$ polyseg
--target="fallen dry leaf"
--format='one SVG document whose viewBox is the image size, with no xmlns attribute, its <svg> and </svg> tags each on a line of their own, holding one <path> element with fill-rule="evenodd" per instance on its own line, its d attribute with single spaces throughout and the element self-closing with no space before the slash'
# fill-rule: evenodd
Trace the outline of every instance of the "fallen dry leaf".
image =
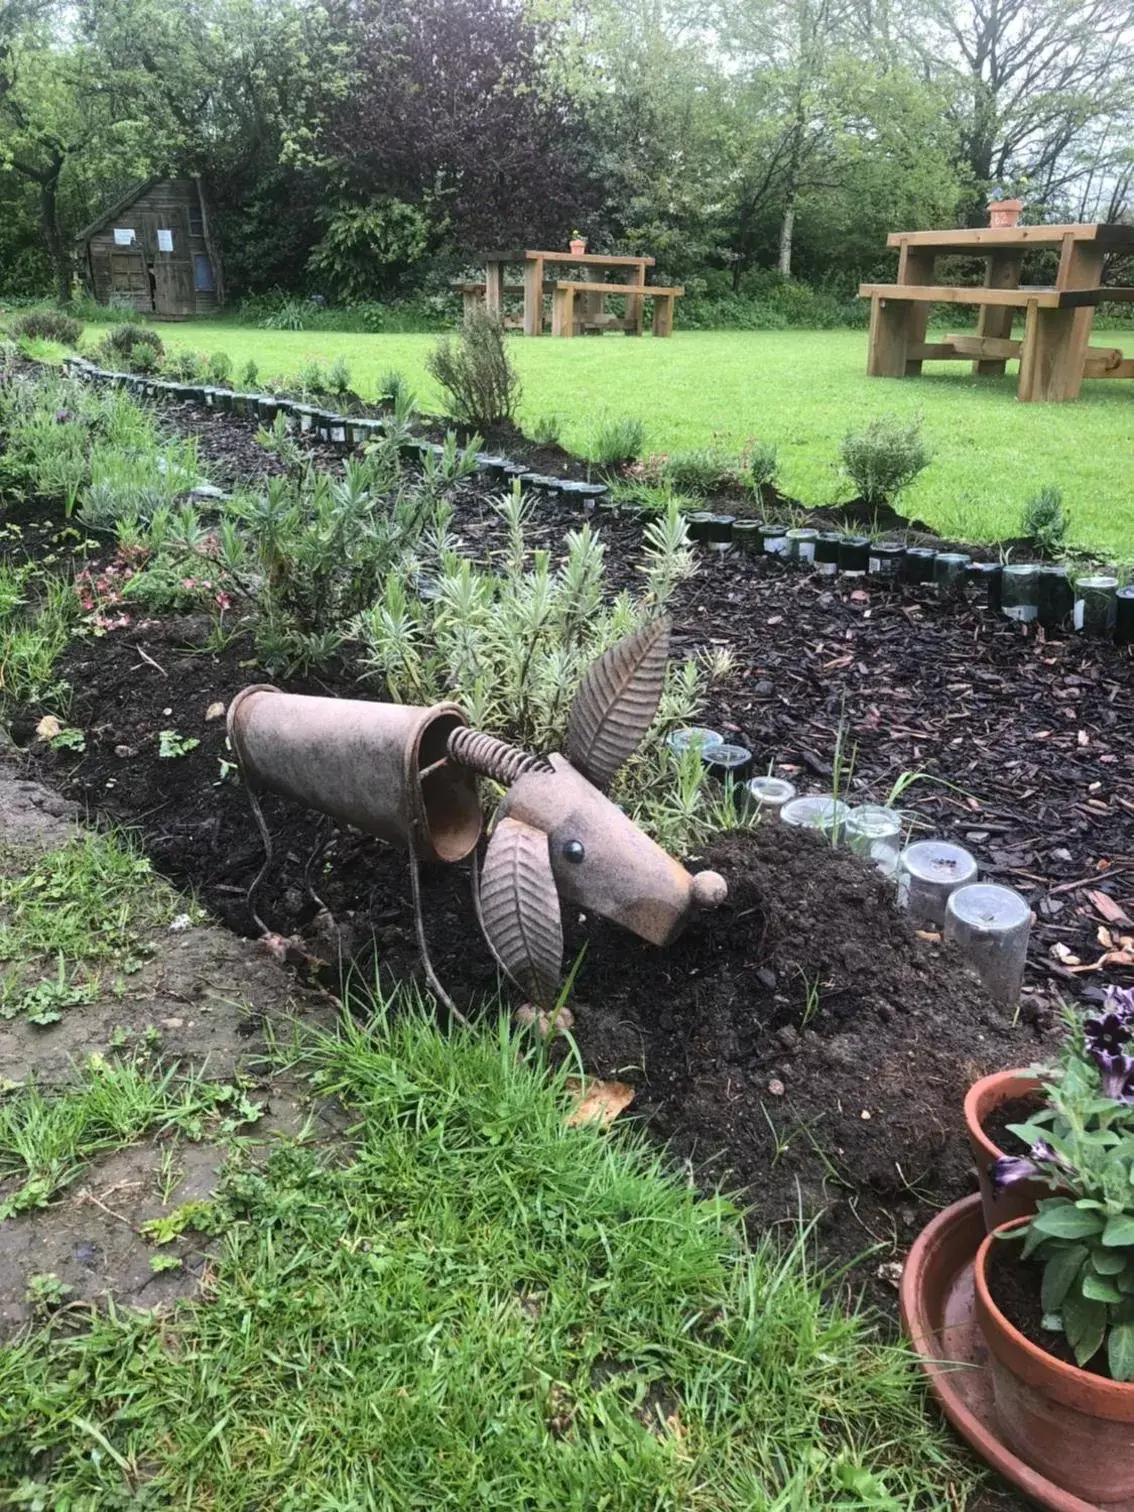
<svg viewBox="0 0 1134 1512">
<path fill-rule="evenodd" d="M 1070 967 L 1077 967 L 1081 965 L 1080 959 L 1065 945 L 1061 942 L 1054 942 L 1050 948 L 1050 955 L 1064 965 Z"/>
<path fill-rule="evenodd" d="M 52 715 L 44 715 L 35 727 L 36 736 L 43 741 L 48 741 L 59 735 L 63 728 L 59 719 Z"/>
<path fill-rule="evenodd" d="M 564 1120 L 569 1127 L 595 1121 L 607 1127 L 634 1100 L 635 1090 L 627 1084 L 616 1081 L 589 1080 L 585 1082 L 575 1078 L 568 1078 L 566 1084 L 567 1089 L 575 1100 L 575 1105 Z"/>
<path fill-rule="evenodd" d="M 1086 893 L 1089 901 L 1108 923 L 1129 926 L 1134 923 L 1119 904 L 1108 895 L 1099 890 L 1091 890 Z"/>
<path fill-rule="evenodd" d="M 205 715 L 205 721 L 210 722 L 223 717 L 226 711 L 226 704 L 222 701 L 215 701 L 208 706 Z"/>
</svg>

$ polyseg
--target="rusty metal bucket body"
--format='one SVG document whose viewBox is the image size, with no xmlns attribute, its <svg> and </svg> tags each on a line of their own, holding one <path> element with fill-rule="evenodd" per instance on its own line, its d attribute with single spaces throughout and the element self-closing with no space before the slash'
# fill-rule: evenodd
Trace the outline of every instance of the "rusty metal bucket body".
<svg viewBox="0 0 1134 1512">
<path fill-rule="evenodd" d="M 350 824 L 370 834 L 412 850 L 420 859 L 455 862 L 472 853 L 480 837 L 483 819 L 475 775 L 447 757 L 446 742 L 451 731 L 468 723 L 460 707 L 450 702 L 426 707 L 288 694 L 270 685 L 254 685 L 239 692 L 228 710 L 228 736 L 245 779 L 253 789 L 267 789 Z"/>
<path fill-rule="evenodd" d="M 554 771 L 525 773 L 506 793 L 498 812 L 547 833 L 552 871 L 560 897 L 616 923 L 654 944 L 663 947 L 679 935 L 689 921 L 699 900 L 694 877 L 637 827 L 625 813 L 578 772 L 564 756 L 555 753 L 548 758 Z M 569 859 L 576 851 L 573 841 L 583 846 L 582 861 Z"/>
</svg>

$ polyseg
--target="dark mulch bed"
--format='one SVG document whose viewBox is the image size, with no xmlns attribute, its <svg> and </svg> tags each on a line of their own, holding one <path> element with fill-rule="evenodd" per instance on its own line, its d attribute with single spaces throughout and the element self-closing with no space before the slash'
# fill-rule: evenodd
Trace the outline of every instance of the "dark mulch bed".
<svg viewBox="0 0 1134 1512">
<path fill-rule="evenodd" d="M 578 984 L 578 1042 L 590 1070 L 635 1081 L 638 1110 L 681 1156 L 744 1190 L 760 1225 L 820 1209 L 823 1253 L 845 1262 L 875 1243 L 901 1251 L 933 1210 L 970 1189 L 959 1107 L 966 1083 L 986 1068 L 1031 1061 L 1053 1030 L 1056 993 L 1134 977 L 1129 967 L 1076 973 L 1108 952 L 1093 889 L 1134 916 L 1134 712 L 1129 651 L 1083 639 L 1045 638 L 970 606 L 942 606 L 926 590 L 889 590 L 795 574 L 765 560 L 711 559 L 675 602 L 675 650 L 732 646 L 736 669 L 714 693 L 705 719 L 752 746 L 758 761 L 811 790 L 829 790 L 838 729 L 855 745 L 853 796 L 883 801 L 901 774 L 919 770 L 941 780 L 915 782 L 901 800 L 931 832 L 956 838 L 976 851 L 986 875 L 1025 891 L 1037 912 L 1026 994 L 1014 1026 L 934 942 L 915 938 L 891 909 L 884 886 L 852 860 L 771 825 L 751 838 L 722 840 L 705 859 L 728 876 L 730 905 L 665 953 L 596 921 Z M 245 893 L 261 862 L 260 842 L 241 788 L 222 776 L 224 721 L 205 712 L 263 676 L 247 639 L 216 655 L 200 650 L 211 626 L 206 616 L 148 621 L 72 646 L 60 670 L 75 687 L 70 719 L 87 733 L 82 755 L 29 746 L 29 761 L 96 814 L 138 825 L 157 864 L 236 930 L 254 932 Z M 404 857 L 360 835 L 336 831 L 324 856 L 318 819 L 272 798 L 264 806 L 277 854 L 257 900 L 266 923 L 329 963 L 376 964 L 387 983 L 417 971 Z M 426 874 L 430 940 L 443 982 L 462 1006 L 495 989 L 497 973 L 475 927 L 464 867 Z M 489 550 L 501 537 L 488 497 L 475 481 L 459 492 L 454 526 L 475 551 Z M 246 425 L 210 417 L 199 425 L 203 454 L 229 457 L 234 475 L 246 476 L 256 449 Z M 639 581 L 640 525 L 599 515 L 615 588 Z M 543 502 L 533 515 L 532 543 L 559 548 L 564 530 L 582 523 L 577 508 Z M 160 759 L 156 737 L 166 728 L 201 741 L 185 758 Z M 379 691 L 336 678 L 293 685 L 297 690 L 373 696 Z M 37 710 L 28 710 L 13 733 L 31 743 Z M 311 879 L 333 922 L 307 891 Z M 175 412 L 179 429 L 201 418 Z"/>
</svg>

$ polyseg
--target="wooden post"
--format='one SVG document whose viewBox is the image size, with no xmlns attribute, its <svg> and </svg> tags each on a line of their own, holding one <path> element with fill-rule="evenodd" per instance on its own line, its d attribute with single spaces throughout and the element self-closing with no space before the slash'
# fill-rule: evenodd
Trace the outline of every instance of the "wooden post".
<svg viewBox="0 0 1134 1512">
<path fill-rule="evenodd" d="M 876 295 L 872 297 L 867 372 L 869 376 L 904 377 L 907 371 L 908 325 L 911 301 L 896 299 L 884 299 Z"/>
<path fill-rule="evenodd" d="M 541 257 L 531 257 L 526 260 L 525 268 L 524 309 L 524 335 L 529 336 L 541 336 L 544 328 L 543 313 L 543 291 L 544 263 Z"/>
<path fill-rule="evenodd" d="M 934 283 L 935 251 L 931 248 L 921 248 L 911 249 L 907 241 L 901 243 L 897 280 L 898 284 L 930 285 Z M 923 344 L 925 340 L 931 308 L 930 304 L 912 304 L 907 315 L 907 341 L 911 347 Z M 922 371 L 922 360 L 918 358 L 906 358 L 905 376 L 919 376 Z"/>
<path fill-rule="evenodd" d="M 652 333 L 655 337 L 663 338 L 671 335 L 673 330 L 675 298 L 672 294 L 655 293 L 653 297 L 654 305 L 653 310 Z"/>
<path fill-rule="evenodd" d="M 563 287 L 557 287 L 554 297 L 552 335 L 568 338 L 574 334 L 574 288 L 569 283 Z"/>
<path fill-rule="evenodd" d="M 1023 255 L 1019 251 L 1009 250 L 990 254 L 986 261 L 985 287 L 1014 289 L 1019 287 Z M 981 305 L 978 317 L 978 336 L 1010 340 L 1015 313 L 1012 307 Z M 974 361 L 972 369 L 974 374 L 983 376 L 1004 375 L 1007 361 L 995 358 L 984 358 Z"/>
<path fill-rule="evenodd" d="M 626 296 L 626 334 L 640 336 L 643 332 L 644 308 L 644 299 L 640 296 Z M 646 267 L 644 261 L 637 266 L 633 281 L 638 287 L 646 288 Z"/>
<path fill-rule="evenodd" d="M 499 261 L 488 261 L 485 267 L 485 306 L 487 313 L 499 319 L 503 314 L 503 302 L 504 264 Z"/>
</svg>

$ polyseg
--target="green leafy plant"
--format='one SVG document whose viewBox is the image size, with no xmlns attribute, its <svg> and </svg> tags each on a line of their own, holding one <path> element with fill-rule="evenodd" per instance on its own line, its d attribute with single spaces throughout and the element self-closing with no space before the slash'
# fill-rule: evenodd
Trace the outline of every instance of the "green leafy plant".
<svg viewBox="0 0 1134 1512">
<path fill-rule="evenodd" d="M 389 402 L 394 408 L 396 415 L 408 418 L 416 409 L 416 397 L 405 375 L 397 370 L 389 370 L 378 381 L 378 397 L 380 402 Z"/>
<path fill-rule="evenodd" d="M 164 345 L 158 333 L 151 328 L 131 321 L 127 321 L 112 326 L 104 338 L 96 354 L 100 362 L 109 366 L 122 366 L 128 369 L 137 368 L 139 360 L 153 359 L 154 363 L 164 355 Z"/>
<path fill-rule="evenodd" d="M 460 423 L 482 430 L 514 418 L 521 394 L 520 378 L 509 353 L 504 327 L 499 319 L 479 309 L 465 318 L 457 343 L 446 337 L 426 356 L 426 368 L 444 391 L 447 412 Z"/>
<path fill-rule="evenodd" d="M 1051 557 L 1060 554 L 1065 546 L 1070 521 L 1064 508 L 1062 490 L 1056 486 L 1047 485 L 1028 500 L 1024 508 L 1021 523 L 1021 534 L 1045 556 Z"/>
<path fill-rule="evenodd" d="M 297 375 L 297 382 L 302 395 L 321 395 L 329 392 L 329 379 L 321 363 L 315 359 L 309 359 L 302 364 Z"/>
<path fill-rule="evenodd" d="M 253 358 L 249 358 L 243 366 L 240 376 L 240 382 L 243 388 L 251 390 L 255 388 L 259 381 L 259 366 Z"/>
<path fill-rule="evenodd" d="M 58 750 L 70 750 L 82 753 L 86 748 L 85 734 L 83 730 L 73 727 L 64 726 L 54 735 L 49 738 L 47 742 L 51 749 Z"/>
<path fill-rule="evenodd" d="M 840 448 L 841 469 L 857 488 L 859 497 L 869 506 L 878 507 L 897 498 L 929 464 L 931 455 L 922 435 L 922 423 L 919 416 L 905 423 L 890 415 L 873 420 L 864 430 L 846 433 Z"/>
<path fill-rule="evenodd" d="M 995 1188 L 1023 1179 L 1044 1179 L 1057 1194 L 1039 1202 L 1036 1215 L 1004 1237 L 1022 1241 L 1021 1262 L 1035 1257 L 1042 1268 L 1040 1296 L 1045 1328 L 1065 1336 L 1080 1367 L 1088 1365 L 1105 1345 L 1109 1372 L 1116 1381 L 1134 1381 L 1134 989 L 1109 989 L 1104 1010 L 1075 1023 L 1067 1037 L 1057 1076 L 1043 1086 L 1045 1107 L 1026 1123 L 1008 1127 L 1029 1148 L 1027 1157 L 1002 1157 L 990 1171 Z"/>
<path fill-rule="evenodd" d="M 197 738 L 183 736 L 173 730 L 164 730 L 159 732 L 158 741 L 158 757 L 169 759 L 183 757 L 201 744 Z"/>
<path fill-rule="evenodd" d="M 601 416 L 593 428 L 586 453 L 589 460 L 602 466 L 612 466 L 632 461 L 640 456 L 645 446 L 645 427 L 642 421 L 629 417 Z"/>
<path fill-rule="evenodd" d="M 31 1274 L 28 1278 L 25 1298 L 36 1314 L 42 1317 L 61 1308 L 73 1294 L 74 1288 L 63 1281 L 53 1272 Z"/>
</svg>

